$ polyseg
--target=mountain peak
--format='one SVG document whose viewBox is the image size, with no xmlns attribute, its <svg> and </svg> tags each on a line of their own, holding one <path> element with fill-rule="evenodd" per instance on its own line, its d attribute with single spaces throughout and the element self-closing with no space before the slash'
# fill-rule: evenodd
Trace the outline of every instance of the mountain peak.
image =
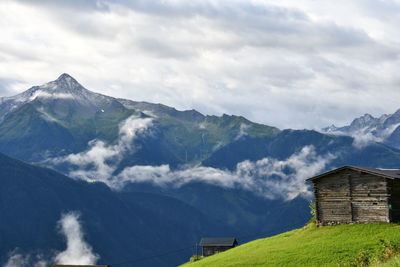
<svg viewBox="0 0 400 267">
<path fill-rule="evenodd" d="M 366 113 L 362 116 L 360 117 L 367 120 L 374 119 L 374 118 L 371 114 L 367 113 Z"/>
<path fill-rule="evenodd" d="M 333 123 L 332 125 L 321 129 L 323 131 L 321 132 L 328 133 L 332 133 L 338 130 L 338 126 L 337 128 Z"/>
<path fill-rule="evenodd" d="M 350 131 L 355 132 L 359 131 L 365 128 L 368 128 L 376 126 L 376 123 L 380 120 L 367 113 L 362 116 L 353 120 L 350 125 L 349 127 Z"/>
<path fill-rule="evenodd" d="M 57 80 L 53 81 L 59 86 L 65 88 L 72 89 L 78 87 L 82 87 L 73 77 L 66 73 L 63 73 L 63 74 L 59 76 Z"/>
<path fill-rule="evenodd" d="M 64 80 L 71 79 L 75 80 L 72 76 L 67 73 L 64 73 L 60 75 L 57 80 Z"/>
</svg>

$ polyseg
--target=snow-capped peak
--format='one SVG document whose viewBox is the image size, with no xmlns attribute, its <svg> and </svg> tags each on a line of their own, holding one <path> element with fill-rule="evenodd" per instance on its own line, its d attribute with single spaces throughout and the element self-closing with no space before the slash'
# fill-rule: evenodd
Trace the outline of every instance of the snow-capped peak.
<svg viewBox="0 0 400 267">
<path fill-rule="evenodd" d="M 14 96 L 10 97 L 5 97 L 2 102 L 26 103 L 32 101 L 36 99 L 71 99 L 80 100 L 87 99 L 91 95 L 98 95 L 95 93 L 91 92 L 85 88 L 80 84 L 72 77 L 64 72 L 57 80 L 55 80 L 47 83 L 40 86 L 35 86 L 31 88 L 26 91 Z"/>
<path fill-rule="evenodd" d="M 63 73 L 58 79 L 53 82 L 55 83 L 60 87 L 71 89 L 74 89 L 78 87 L 82 87 L 73 77 L 66 73 Z"/>
<path fill-rule="evenodd" d="M 362 116 L 353 120 L 353 123 L 352 121 L 351 126 L 356 127 L 365 127 L 370 125 L 368 124 L 374 123 L 377 119 L 371 115 L 367 113 Z"/>
<path fill-rule="evenodd" d="M 367 113 L 360 117 L 353 120 L 350 125 L 339 127 L 330 126 L 322 129 L 322 132 L 327 133 L 343 135 L 348 135 L 354 137 L 355 139 L 359 139 L 377 142 L 386 142 L 386 140 L 392 138 L 391 136 L 396 130 L 400 125 L 400 109 L 393 114 L 385 114 L 377 118 Z M 400 148 L 400 144 L 390 144 Z"/>
<path fill-rule="evenodd" d="M 68 74 L 64 73 L 56 80 L 45 84 L 41 86 L 40 87 L 41 90 L 49 92 L 50 91 L 57 91 L 63 93 L 73 93 L 77 91 L 87 90 L 82 87 L 82 85 L 78 83 L 75 79 Z"/>
<path fill-rule="evenodd" d="M 333 124 L 332 125 L 321 129 L 323 132 L 330 133 L 337 131 L 338 128 Z"/>
<path fill-rule="evenodd" d="M 110 106 L 113 102 L 115 107 L 120 105 L 123 107 L 120 103 L 113 98 L 90 91 L 85 88 L 72 77 L 68 74 L 64 73 L 55 80 L 39 86 L 35 86 L 17 95 L 0 99 L 0 122 L 8 112 L 16 109 L 25 104 L 33 101 L 38 100 L 44 105 L 51 103 L 59 103 L 50 105 L 49 107 L 55 108 L 55 105 L 68 105 L 74 105 L 74 109 L 76 112 L 80 112 L 84 114 L 93 114 L 101 110 L 110 110 Z M 65 104 L 60 104 L 62 102 Z"/>
</svg>

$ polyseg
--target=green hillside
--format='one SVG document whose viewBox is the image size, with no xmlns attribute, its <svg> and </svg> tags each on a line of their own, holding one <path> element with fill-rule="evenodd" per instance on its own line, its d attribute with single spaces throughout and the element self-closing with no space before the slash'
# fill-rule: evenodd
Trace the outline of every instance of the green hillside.
<svg viewBox="0 0 400 267">
<path fill-rule="evenodd" d="M 399 251 L 398 244 L 400 244 L 400 225 L 396 224 L 365 224 L 330 226 L 322 227 L 318 228 L 312 225 L 271 237 L 257 240 L 247 243 L 230 250 L 201 260 L 194 263 L 183 265 L 188 267 L 207 266 L 281 266 L 368 266 L 369 263 L 373 266 L 382 266 L 378 262 L 383 262 L 389 259 L 386 266 L 400 266 L 395 264 L 400 262 L 398 258 L 391 258 Z"/>
<path fill-rule="evenodd" d="M 384 263 L 379 263 L 371 265 L 371 267 L 396 267 L 400 266 L 400 255 L 398 255 L 390 259 Z"/>
</svg>

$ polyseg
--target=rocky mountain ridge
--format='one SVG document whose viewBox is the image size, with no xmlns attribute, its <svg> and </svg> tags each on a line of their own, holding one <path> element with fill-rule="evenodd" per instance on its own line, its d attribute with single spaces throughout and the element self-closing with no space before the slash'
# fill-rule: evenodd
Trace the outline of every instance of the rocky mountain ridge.
<svg viewBox="0 0 400 267">
<path fill-rule="evenodd" d="M 374 117 L 368 113 L 358 118 L 355 118 L 348 126 L 337 127 L 334 125 L 320 129 L 323 133 L 339 135 L 344 135 L 351 136 L 357 139 L 364 139 L 365 141 L 380 142 L 384 143 L 388 145 L 396 148 L 400 148 L 400 109 L 392 114 L 384 114 L 379 117 Z"/>
</svg>

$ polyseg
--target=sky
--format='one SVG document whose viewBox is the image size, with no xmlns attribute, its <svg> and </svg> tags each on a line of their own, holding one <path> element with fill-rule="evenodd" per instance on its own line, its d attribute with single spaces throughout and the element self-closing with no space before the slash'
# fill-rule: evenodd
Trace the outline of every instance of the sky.
<svg viewBox="0 0 400 267">
<path fill-rule="evenodd" d="M 350 123 L 353 118 L 369 113 L 375 116 L 393 112 L 400 108 L 400 78 L 398 74 L 400 59 L 400 0 L 338 0 L 334 1 L 296 0 L 265 1 L 261 0 L 155 0 L 0 0 L 0 96 L 9 96 L 56 79 L 61 73 L 68 73 L 90 90 L 111 96 L 165 104 L 180 109 L 195 109 L 205 114 L 214 115 L 230 114 L 241 115 L 253 121 L 282 128 L 315 129 L 333 124 L 339 126 Z"/>
</svg>

